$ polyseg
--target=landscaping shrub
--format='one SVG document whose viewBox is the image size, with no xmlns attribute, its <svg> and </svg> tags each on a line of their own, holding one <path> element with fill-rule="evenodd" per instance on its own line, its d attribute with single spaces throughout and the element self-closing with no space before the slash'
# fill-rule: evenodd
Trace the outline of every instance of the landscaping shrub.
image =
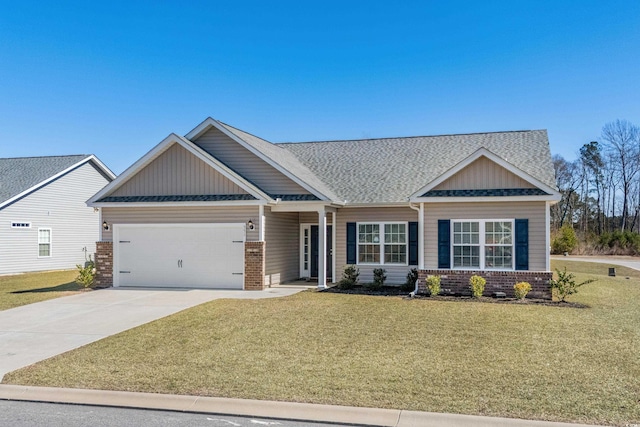
<svg viewBox="0 0 640 427">
<path fill-rule="evenodd" d="M 415 290 L 416 283 L 418 279 L 418 272 L 416 268 L 412 268 L 408 274 L 407 274 L 405 283 L 401 285 L 401 290 L 407 292 L 411 292 Z"/>
<path fill-rule="evenodd" d="M 89 261 L 85 263 L 84 267 L 81 265 L 76 265 L 78 271 L 78 275 L 75 279 L 75 282 L 85 288 L 89 288 L 93 285 L 95 278 L 96 271 L 94 262 L 92 260 L 89 256 Z"/>
<path fill-rule="evenodd" d="M 532 289 L 531 285 L 527 282 L 519 282 L 514 285 L 514 290 L 516 298 L 520 300 L 524 300 L 526 296 L 531 290 Z"/>
<path fill-rule="evenodd" d="M 359 269 L 354 265 L 347 265 L 344 269 L 342 278 L 338 284 L 339 287 L 346 290 L 351 289 L 357 285 L 359 276 Z"/>
<path fill-rule="evenodd" d="M 564 302 L 566 297 L 573 294 L 577 293 L 577 288 L 590 283 L 595 282 L 595 279 L 589 279 L 577 284 L 574 279 L 575 275 L 567 272 L 565 267 L 563 271 L 556 269 L 556 273 L 559 279 L 553 279 L 550 281 L 551 289 L 555 291 L 556 295 L 560 301 Z"/>
<path fill-rule="evenodd" d="M 366 287 L 373 290 L 377 290 L 381 289 L 384 284 L 384 283 L 387 278 L 386 274 L 386 270 L 378 268 L 377 268 L 373 270 L 373 283 L 367 284 Z"/>
<path fill-rule="evenodd" d="M 440 276 L 429 276 L 425 281 L 426 286 L 429 290 L 431 296 L 436 296 L 440 293 L 441 289 L 441 281 Z"/>
<path fill-rule="evenodd" d="M 575 230 L 569 225 L 564 225 L 558 231 L 554 237 L 552 241 L 552 253 L 557 254 L 569 253 L 573 251 L 578 244 L 578 239 L 576 235 Z"/>
<path fill-rule="evenodd" d="M 469 282 L 473 298 L 477 298 L 481 297 L 485 289 L 486 281 L 482 276 L 474 275 L 470 277 Z"/>
</svg>

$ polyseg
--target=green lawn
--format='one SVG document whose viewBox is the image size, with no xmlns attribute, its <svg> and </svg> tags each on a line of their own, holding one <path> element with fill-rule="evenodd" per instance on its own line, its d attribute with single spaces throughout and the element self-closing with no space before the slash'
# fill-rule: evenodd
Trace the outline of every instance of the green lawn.
<svg viewBox="0 0 640 427">
<path fill-rule="evenodd" d="M 93 388 L 321 403 L 619 425 L 640 422 L 640 272 L 630 270 L 631 278 L 603 276 L 594 264 L 555 262 L 555 266 L 566 265 L 578 272 L 578 280 L 597 276 L 598 282 L 586 286 L 568 300 L 590 305 L 590 309 L 529 305 L 472 303 L 306 292 L 282 299 L 256 300 L 218 300 L 103 340 L 5 376 L 4 383 L 48 386 Z"/>
<path fill-rule="evenodd" d="M 4 310 L 15 307 L 51 299 L 69 295 L 78 292 L 81 288 L 73 281 L 77 274 L 77 270 L 67 270 L 63 271 L 56 271 L 36 273 L 32 273 L 4 276 L 0 276 L 0 310 Z"/>
</svg>

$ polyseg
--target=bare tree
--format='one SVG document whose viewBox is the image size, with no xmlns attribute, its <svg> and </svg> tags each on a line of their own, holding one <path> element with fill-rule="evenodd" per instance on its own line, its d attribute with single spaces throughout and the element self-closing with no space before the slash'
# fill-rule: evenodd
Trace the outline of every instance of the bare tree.
<svg viewBox="0 0 640 427">
<path fill-rule="evenodd" d="M 629 200 L 633 182 L 639 171 L 640 150 L 640 128 L 625 120 L 618 120 L 605 124 L 602 130 L 602 138 L 605 143 L 605 150 L 610 153 L 615 160 L 614 167 L 621 181 L 623 203 L 620 229 L 624 231 L 627 225 L 627 219 L 629 216 Z"/>
<path fill-rule="evenodd" d="M 565 160 L 561 155 L 553 155 L 553 163 L 556 175 L 556 179 L 559 190 L 562 196 L 560 202 L 555 205 L 552 210 L 553 223 L 556 229 L 561 228 L 567 218 L 573 218 L 573 214 L 575 207 L 577 192 L 577 187 L 580 182 L 581 175 L 579 174 L 577 163 Z"/>
</svg>

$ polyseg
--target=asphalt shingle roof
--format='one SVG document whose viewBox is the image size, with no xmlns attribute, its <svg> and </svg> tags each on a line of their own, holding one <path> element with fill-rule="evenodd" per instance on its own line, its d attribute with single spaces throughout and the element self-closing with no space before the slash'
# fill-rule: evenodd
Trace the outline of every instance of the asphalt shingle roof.
<svg viewBox="0 0 640 427">
<path fill-rule="evenodd" d="M 0 158 L 0 204 L 29 189 L 89 157 L 89 155 L 70 155 L 68 156 L 30 157 L 18 158 Z"/>
<path fill-rule="evenodd" d="M 337 201 L 346 201 L 350 204 L 359 203 L 385 203 L 406 202 L 410 196 L 482 147 L 552 188 L 556 188 L 555 177 L 546 130 L 502 132 L 357 140 L 329 141 L 276 144 L 291 153 L 337 195 Z"/>
</svg>

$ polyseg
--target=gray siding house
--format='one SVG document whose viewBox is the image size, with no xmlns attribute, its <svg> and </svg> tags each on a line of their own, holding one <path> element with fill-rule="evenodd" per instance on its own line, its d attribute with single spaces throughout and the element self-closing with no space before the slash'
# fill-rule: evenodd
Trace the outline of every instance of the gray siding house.
<svg viewBox="0 0 640 427">
<path fill-rule="evenodd" d="M 99 239 L 100 217 L 99 211 L 86 206 L 86 200 L 115 178 L 114 174 L 94 156 L 90 155 L 61 156 L 0 159 L 0 274 L 76 268 L 75 264 L 83 264 L 89 255 L 95 253 L 95 241 Z"/>
<path fill-rule="evenodd" d="M 340 279 L 345 264 L 356 264 L 364 281 L 371 281 L 374 268 L 385 268 L 389 283 L 402 283 L 412 268 L 420 270 L 419 290 L 428 274 L 441 274 L 444 288 L 456 289 L 464 285 L 471 274 L 478 273 L 488 278 L 487 292 L 501 290 L 511 294 L 515 281 L 528 280 L 537 294 L 548 296 L 549 262 L 549 206 L 559 200 L 547 135 L 544 130 L 275 144 L 209 117 L 185 136 L 170 135 L 88 201 L 89 206 L 100 208 L 108 229 L 104 229 L 97 249 L 98 280 L 102 286 L 225 287 L 239 289 L 258 289 L 301 278 L 315 278 L 321 288 Z"/>
</svg>

